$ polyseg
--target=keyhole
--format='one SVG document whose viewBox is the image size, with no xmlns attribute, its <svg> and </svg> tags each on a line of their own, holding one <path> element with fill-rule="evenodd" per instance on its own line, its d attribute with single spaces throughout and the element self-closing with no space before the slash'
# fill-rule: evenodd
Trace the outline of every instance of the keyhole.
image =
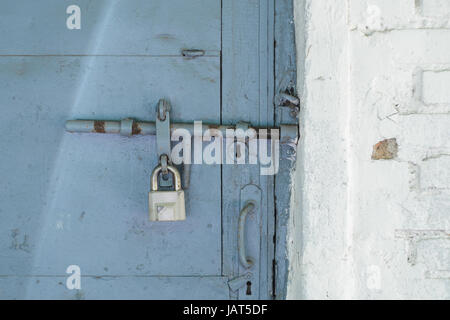
<svg viewBox="0 0 450 320">
<path fill-rule="evenodd" d="M 251 281 L 249 281 L 245 284 L 247 285 L 246 294 L 246 295 L 250 295 L 252 294 L 251 291 Z"/>
</svg>

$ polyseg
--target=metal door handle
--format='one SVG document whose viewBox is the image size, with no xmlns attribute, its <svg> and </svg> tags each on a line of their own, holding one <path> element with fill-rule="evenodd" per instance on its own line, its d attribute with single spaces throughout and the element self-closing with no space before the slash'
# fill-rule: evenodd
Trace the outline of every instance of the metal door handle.
<svg viewBox="0 0 450 320">
<path fill-rule="evenodd" d="M 253 259 L 246 256 L 245 241 L 245 227 L 246 217 L 248 213 L 255 209 L 255 203 L 249 200 L 245 205 L 240 212 L 239 216 L 238 229 L 238 247 L 239 257 L 241 264 L 247 269 L 253 266 Z"/>
</svg>

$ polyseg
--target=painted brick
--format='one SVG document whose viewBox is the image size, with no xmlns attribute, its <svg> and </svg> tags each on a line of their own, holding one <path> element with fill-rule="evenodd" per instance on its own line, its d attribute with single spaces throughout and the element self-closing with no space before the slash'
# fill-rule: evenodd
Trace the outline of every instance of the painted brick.
<svg viewBox="0 0 450 320">
<path fill-rule="evenodd" d="M 400 112 L 408 114 L 413 113 L 450 113 L 450 90 L 447 88 L 450 80 L 450 65 L 446 64 L 433 64 L 426 66 L 427 65 L 417 66 L 411 73 L 412 90 L 413 94 L 408 98 L 403 100 L 403 102 L 399 108 Z"/>
<path fill-rule="evenodd" d="M 420 9 L 421 14 L 424 16 L 438 17 L 447 15 L 450 10 L 450 2 L 447 0 L 421 0 L 418 5 Z"/>
<path fill-rule="evenodd" d="M 421 262 L 426 267 L 427 271 L 450 271 L 450 234 L 446 234 L 448 235 L 439 239 L 435 239 L 427 241 L 420 241 L 417 245 L 418 262 Z"/>
<path fill-rule="evenodd" d="M 413 16 L 416 11 L 414 1 L 408 0 L 377 0 L 373 1 L 361 0 L 350 0 L 349 4 L 350 24 L 366 24 L 369 28 L 374 26 L 374 22 L 378 20 L 380 22 L 385 23 L 392 20 L 407 16 Z"/>
<path fill-rule="evenodd" d="M 450 3 L 446 0 L 349 0 L 349 22 L 351 29 L 356 29 L 368 36 L 378 32 L 383 32 L 395 30 L 420 29 L 450 29 L 450 16 L 448 12 L 450 9 Z"/>
<path fill-rule="evenodd" d="M 450 34 L 450 30 L 435 29 L 431 30 L 422 29 L 418 30 L 408 29 L 410 30 L 392 31 L 387 37 L 383 37 L 384 41 L 388 43 L 391 47 L 392 53 L 391 51 L 392 56 L 395 60 L 396 66 L 408 64 L 412 66 L 425 66 L 429 65 L 449 63 L 449 51 L 447 45 Z"/>
<path fill-rule="evenodd" d="M 304 74 L 305 93 L 302 99 L 300 130 L 303 134 L 298 147 L 290 239 L 290 274 L 288 298 L 421 299 L 450 299 L 449 275 L 450 221 L 450 63 L 450 1 L 424 0 L 293 0 L 306 2 L 307 29 L 297 29 L 297 33 L 307 33 Z M 396 138 L 398 148 L 397 156 L 374 155 L 380 161 L 372 160 L 374 143 Z"/>
<path fill-rule="evenodd" d="M 420 185 L 422 189 L 450 189 L 450 155 L 443 155 L 436 158 L 432 158 L 422 162 L 420 165 Z"/>
<path fill-rule="evenodd" d="M 422 77 L 422 98 L 424 103 L 445 103 L 450 104 L 450 71 L 437 72 L 431 71 L 424 71 Z"/>
<path fill-rule="evenodd" d="M 417 163 L 426 158 L 431 158 L 443 154 L 450 153 L 450 115 L 432 114 L 433 115 L 423 114 L 412 114 L 408 115 L 395 115 L 382 121 L 379 125 L 379 131 L 383 136 L 392 137 L 397 137 L 399 148 L 398 157 L 401 161 Z"/>
<path fill-rule="evenodd" d="M 421 190 L 417 193 L 412 193 L 405 202 L 399 205 L 399 214 L 405 221 L 402 227 L 410 229 L 420 228 L 424 226 L 431 229 L 439 229 L 450 230 L 450 216 L 448 213 L 450 206 L 450 198 L 448 195 L 448 191 L 423 191 Z"/>
</svg>

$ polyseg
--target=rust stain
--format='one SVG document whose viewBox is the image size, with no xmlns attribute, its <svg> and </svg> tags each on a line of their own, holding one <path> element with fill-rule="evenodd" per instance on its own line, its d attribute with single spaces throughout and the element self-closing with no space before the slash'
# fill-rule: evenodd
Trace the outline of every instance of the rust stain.
<svg viewBox="0 0 450 320">
<path fill-rule="evenodd" d="M 94 132 L 101 133 L 105 133 L 105 121 L 94 121 Z"/>
<path fill-rule="evenodd" d="M 134 121 L 133 120 L 132 127 L 132 135 L 136 135 L 141 133 L 141 129 L 138 123 Z"/>
</svg>

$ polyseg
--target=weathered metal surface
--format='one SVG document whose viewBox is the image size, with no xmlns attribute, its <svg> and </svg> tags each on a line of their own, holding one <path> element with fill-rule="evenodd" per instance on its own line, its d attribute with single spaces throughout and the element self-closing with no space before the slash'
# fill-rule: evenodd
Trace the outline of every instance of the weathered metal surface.
<svg viewBox="0 0 450 320">
<path fill-rule="evenodd" d="M 65 25 L 65 10 L 71 1 L 48 0 L 36 2 L 18 0 L 0 5 L 0 104 L 5 106 L 0 123 L 0 160 L 4 173 L 0 182 L 0 255 L 0 298 L 147 298 L 151 299 L 216 298 L 266 299 L 272 297 L 275 217 L 273 176 L 261 176 L 258 165 L 193 165 L 190 171 L 191 186 L 186 192 L 187 220 L 176 224 L 148 222 L 146 202 L 151 170 L 158 164 L 155 136 L 156 129 L 154 107 L 160 97 L 166 97 L 172 103 L 171 130 L 188 127 L 193 132 L 193 120 L 203 120 L 205 130 L 234 128 L 237 121 L 248 121 L 254 128 L 277 127 L 281 129 L 281 143 L 290 146 L 297 138 L 297 126 L 282 126 L 279 117 L 274 121 L 274 24 L 274 0 L 250 1 L 224 0 L 221 20 L 221 1 L 202 0 L 169 2 L 160 0 L 98 1 L 81 0 L 76 3 L 82 8 L 82 30 L 66 30 Z M 257 262 L 252 266 L 250 287 L 247 281 L 230 293 L 227 280 L 247 274 L 238 261 L 237 231 L 241 195 L 248 187 L 261 193 L 257 222 L 248 220 L 246 227 L 253 236 L 247 243 L 248 251 Z M 65 269 L 72 264 L 79 264 L 82 274 L 82 291 L 65 288 Z M 282 183 L 287 182 L 284 159 L 280 157 L 280 173 L 277 182 L 277 203 L 286 208 L 286 197 L 278 198 Z M 66 122 L 67 131 L 121 134 L 116 136 L 75 134 L 65 133 L 62 124 L 68 119 L 94 119 Z"/>
<path fill-rule="evenodd" d="M 284 0 L 282 1 L 275 1 L 275 66 L 275 88 L 276 122 L 287 124 L 298 124 L 299 102 L 299 94 L 297 91 L 297 87 L 301 87 L 301 83 L 297 86 L 297 66 L 295 33 L 294 28 L 293 5 L 293 0 Z M 299 49 L 298 54 L 302 55 L 304 50 Z M 303 43 L 299 43 L 299 48 L 302 48 Z M 297 5 L 303 5 L 301 0 Z M 297 18 L 302 21 L 302 16 Z"/>
<path fill-rule="evenodd" d="M 66 131 L 74 133 L 103 133 L 128 135 L 123 133 L 122 124 L 124 120 L 120 121 L 92 120 L 68 120 L 65 125 Z M 259 129 L 268 129 L 267 135 L 264 136 L 267 138 L 271 138 L 270 129 L 280 129 L 280 143 L 296 143 L 298 136 L 298 125 L 285 125 L 281 124 L 280 127 L 258 127 L 250 126 L 245 129 L 254 129 L 257 132 L 255 138 L 259 136 Z M 132 121 L 132 135 L 156 135 L 156 127 L 154 122 L 148 122 L 131 120 Z M 214 129 L 220 131 L 225 138 L 227 129 L 234 130 L 239 129 L 239 124 L 235 125 L 222 125 L 202 123 L 202 134 L 207 130 Z M 171 123 L 170 128 L 171 132 L 172 132 L 178 129 L 185 129 L 193 136 L 195 136 L 194 125 L 193 123 Z"/>
<path fill-rule="evenodd" d="M 157 164 L 155 137 L 138 135 L 133 140 L 126 137 L 137 134 L 145 130 L 133 122 L 114 122 L 107 119 L 126 119 L 129 115 L 155 122 L 154 107 L 161 96 L 169 98 L 173 106 L 172 119 L 187 122 L 200 119 L 212 123 L 220 122 L 220 59 L 218 53 L 220 46 L 220 0 L 168 3 L 164 1 L 79 1 L 83 17 L 82 30 L 68 31 L 65 26 L 65 1 L 17 1 L 0 4 L 0 104 L 4 106 L 0 120 L 2 179 L 0 183 L 1 222 L 0 227 L 0 297 L 62 298 L 83 295 L 87 298 L 132 297 L 187 298 L 196 297 L 207 297 L 228 297 L 227 281 L 221 278 L 221 166 L 197 165 L 191 168 L 191 182 L 197 186 L 186 191 L 186 208 L 188 219 L 178 224 L 149 222 L 146 202 L 151 171 Z M 80 265 L 82 275 L 115 280 L 88 280 L 78 293 L 57 284 L 66 277 L 65 269 L 72 264 Z M 92 131 L 102 133 L 112 130 L 125 136 L 66 134 L 62 123 L 73 118 L 98 119 L 91 123 Z M 192 45 L 207 50 L 205 56 L 194 59 L 182 58 L 181 49 Z M 156 38 L 161 29 L 177 38 Z M 168 26 L 167 17 L 177 13 L 181 15 Z M 144 276 L 160 277 L 147 283 Z M 98 24 L 94 31 L 90 23 Z M 181 277 L 192 279 L 186 282 Z"/>
<path fill-rule="evenodd" d="M 130 299 L 141 300 L 145 299 L 164 300 L 181 299 L 223 300 L 229 297 L 228 278 L 217 276 L 204 277 L 200 276 L 191 277 L 179 276 L 175 277 L 133 276 L 114 276 L 104 274 L 84 276 L 81 279 L 81 290 L 67 290 L 65 285 L 67 277 L 63 275 L 49 276 L 28 276 L 24 277 L 10 276 L 0 278 L 1 299 L 54 299 L 77 300 L 100 299 Z"/>
<path fill-rule="evenodd" d="M 276 107 L 276 124 L 285 123 L 290 123 L 298 126 L 298 115 L 300 100 L 296 98 L 302 95 L 295 89 L 302 87 L 302 77 L 297 84 L 297 52 L 299 59 L 303 59 L 304 50 L 303 35 L 299 35 L 300 42 L 295 44 L 293 13 L 293 0 L 275 1 L 275 89 L 276 97 L 284 97 L 285 99 L 275 99 Z M 288 272 L 287 231 L 290 211 L 291 189 L 291 172 L 294 166 L 296 157 L 296 140 L 281 144 L 280 151 L 280 169 L 275 179 L 276 210 L 275 221 L 275 259 L 274 268 L 275 274 L 274 283 L 275 299 L 285 299 L 286 291 Z M 297 22 L 302 23 L 305 18 L 297 16 Z M 305 1 L 299 0 L 296 5 L 303 6 Z M 295 48 L 296 44 L 299 49 Z"/>
<path fill-rule="evenodd" d="M 164 55 L 181 56 L 183 49 L 196 48 L 204 50 L 207 55 L 220 55 L 220 29 L 221 13 L 219 0 L 170 0 L 131 0 L 121 1 L 99 0 L 79 0 L 75 2 L 67 0 L 42 0 L 38 1 L 22 0 L 14 1 L 2 1 L 1 7 L 0 34 L 5 45 L 0 46 L 0 54 L 17 55 L 134 55 L 157 56 Z M 81 30 L 69 30 L 66 26 L 66 8 L 74 3 L 81 8 Z"/>
<path fill-rule="evenodd" d="M 227 0 L 222 2 L 222 39 L 223 43 L 222 62 L 222 124 L 236 124 L 236 120 L 249 122 L 254 126 L 273 126 L 274 122 L 272 65 L 273 59 L 273 19 L 274 15 L 273 0 L 249 1 Z M 236 233 L 240 208 L 240 202 L 236 200 L 240 198 L 241 189 L 250 184 L 256 185 L 262 190 L 261 211 L 261 231 L 258 245 L 260 249 L 260 256 L 255 267 L 259 272 L 254 277 L 254 283 L 251 297 L 265 299 L 271 298 L 272 291 L 271 287 L 272 281 L 271 268 L 273 249 L 271 225 L 267 218 L 274 213 L 273 200 L 273 176 L 260 176 L 259 166 L 244 165 L 222 166 L 222 176 L 227 178 L 222 186 L 223 202 L 222 206 L 223 222 L 223 274 L 233 278 L 242 275 L 239 265 L 238 250 Z M 236 295 L 231 294 L 232 298 L 238 297 L 242 299 L 247 298 L 245 288 Z M 239 28 L 233 26 L 234 21 L 240 21 Z"/>
<path fill-rule="evenodd" d="M 134 121 L 131 119 L 123 119 L 121 122 L 121 127 L 120 134 L 124 136 L 129 136 L 133 135 L 133 125 Z"/>
</svg>

